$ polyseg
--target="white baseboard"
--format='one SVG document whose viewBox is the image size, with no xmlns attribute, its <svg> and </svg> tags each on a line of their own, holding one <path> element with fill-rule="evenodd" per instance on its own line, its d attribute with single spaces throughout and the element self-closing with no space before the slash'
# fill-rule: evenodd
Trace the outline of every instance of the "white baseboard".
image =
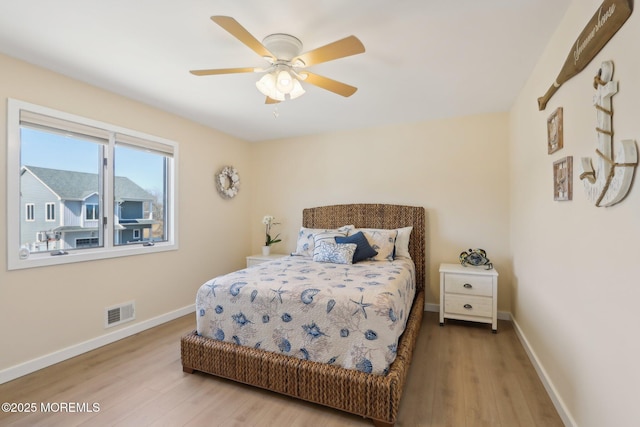
<svg viewBox="0 0 640 427">
<path fill-rule="evenodd" d="M 438 312 L 439 314 L 439 305 L 437 304 L 425 303 L 425 310 L 423 311 L 432 312 Z"/>
<path fill-rule="evenodd" d="M 195 303 L 168 313 L 137 323 L 63 349 L 0 371 L 0 384 L 4 383 L 87 352 L 130 336 L 159 325 L 191 313 L 195 312 Z"/>
<path fill-rule="evenodd" d="M 510 312 L 502 312 L 498 311 L 498 319 L 510 321 L 512 322 L 517 336 L 520 341 L 546 390 L 565 426 L 573 427 L 577 426 L 575 421 L 567 409 L 563 401 L 559 396 L 555 388 L 549 378 L 546 372 L 542 366 L 517 322 L 513 317 Z M 425 311 L 432 312 L 439 312 L 439 304 L 425 303 Z"/>
<path fill-rule="evenodd" d="M 577 425 L 557 391 L 548 376 L 545 369 L 540 363 L 535 352 L 531 347 L 522 330 L 516 320 L 512 318 L 512 321 L 516 334 L 525 350 L 529 358 L 554 405 L 565 426 L 574 427 Z"/>
</svg>

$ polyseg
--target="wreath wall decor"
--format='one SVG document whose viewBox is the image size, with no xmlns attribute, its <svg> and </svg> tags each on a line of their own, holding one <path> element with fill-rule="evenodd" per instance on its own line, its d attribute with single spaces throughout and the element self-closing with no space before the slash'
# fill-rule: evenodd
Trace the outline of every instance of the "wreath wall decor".
<svg viewBox="0 0 640 427">
<path fill-rule="evenodd" d="M 223 198 L 227 198 L 229 199 L 233 198 L 238 194 L 240 181 L 239 175 L 236 169 L 232 166 L 225 166 L 217 173 L 216 178 L 216 186 L 219 193 Z"/>
</svg>

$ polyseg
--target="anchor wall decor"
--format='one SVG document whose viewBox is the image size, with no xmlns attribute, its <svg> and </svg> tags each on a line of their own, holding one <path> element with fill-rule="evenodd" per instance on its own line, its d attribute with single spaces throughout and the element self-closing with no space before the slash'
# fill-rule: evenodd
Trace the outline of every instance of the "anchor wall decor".
<svg viewBox="0 0 640 427">
<path fill-rule="evenodd" d="M 582 167 L 580 178 L 583 182 L 587 197 L 592 202 L 598 207 L 605 207 L 614 205 L 624 199 L 630 188 L 637 163 L 637 148 L 634 140 L 624 140 L 614 147 L 612 121 L 613 112 L 611 99 L 618 91 L 617 82 L 612 81 L 613 73 L 613 61 L 604 61 L 594 79 L 594 87 L 596 91 L 593 100 L 596 109 L 597 121 L 596 129 L 598 141 L 597 155 L 594 168 L 591 158 L 586 157 L 581 159 Z"/>
</svg>

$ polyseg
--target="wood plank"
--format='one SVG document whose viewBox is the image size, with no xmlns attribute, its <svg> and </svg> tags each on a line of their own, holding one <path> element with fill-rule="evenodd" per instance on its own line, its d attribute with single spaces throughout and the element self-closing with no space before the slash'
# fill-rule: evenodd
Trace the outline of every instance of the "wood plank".
<svg viewBox="0 0 640 427">
<path fill-rule="evenodd" d="M 178 426 L 222 425 L 226 426 L 317 425 L 324 427 L 343 426 L 372 426 L 371 420 L 201 373 L 187 374 L 182 372 L 179 350 L 179 338 L 194 327 L 194 315 L 189 315 L 10 382 L 0 386 L 0 401 L 8 402 L 97 402 L 101 411 L 92 413 L 0 413 L 0 424 L 4 426 L 91 426 L 95 425 Z M 443 327 L 438 326 L 438 313 L 425 313 L 399 412 L 397 426 L 493 426 L 563 426 L 560 419 L 517 338 L 510 322 L 500 321 L 498 334 L 492 334 L 490 325 L 451 320 Z"/>
<path fill-rule="evenodd" d="M 464 373 L 459 367 L 467 355 L 464 345 L 466 344 L 456 327 L 448 327 L 444 330 L 446 334 L 439 347 L 437 370 L 431 370 L 430 375 L 435 375 L 436 391 L 434 398 L 431 426 L 447 426 L 456 427 L 466 425 L 464 393 Z"/>
<path fill-rule="evenodd" d="M 491 384 L 492 376 L 486 367 L 494 362 L 494 354 L 490 351 L 496 339 L 493 335 L 490 337 L 485 334 L 480 334 L 470 328 L 465 335 L 466 345 L 471 346 L 469 350 L 463 357 L 462 367 L 464 374 L 464 386 L 466 425 L 494 427 L 496 425 L 495 420 L 499 419 L 495 396 Z"/>
</svg>

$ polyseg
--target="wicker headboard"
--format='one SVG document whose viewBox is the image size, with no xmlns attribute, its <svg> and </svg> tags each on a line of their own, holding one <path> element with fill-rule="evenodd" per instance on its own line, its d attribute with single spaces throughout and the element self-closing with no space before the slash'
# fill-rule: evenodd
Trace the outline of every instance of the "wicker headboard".
<svg viewBox="0 0 640 427">
<path fill-rule="evenodd" d="M 420 290 L 424 289 L 425 281 L 425 209 L 420 207 L 386 204 L 346 204 L 344 205 L 333 205 L 303 209 L 303 215 L 302 226 L 309 228 L 335 228 L 345 225 L 352 224 L 358 228 L 374 228 L 389 229 L 413 226 L 409 244 L 409 252 L 415 264 L 417 288 Z"/>
</svg>

